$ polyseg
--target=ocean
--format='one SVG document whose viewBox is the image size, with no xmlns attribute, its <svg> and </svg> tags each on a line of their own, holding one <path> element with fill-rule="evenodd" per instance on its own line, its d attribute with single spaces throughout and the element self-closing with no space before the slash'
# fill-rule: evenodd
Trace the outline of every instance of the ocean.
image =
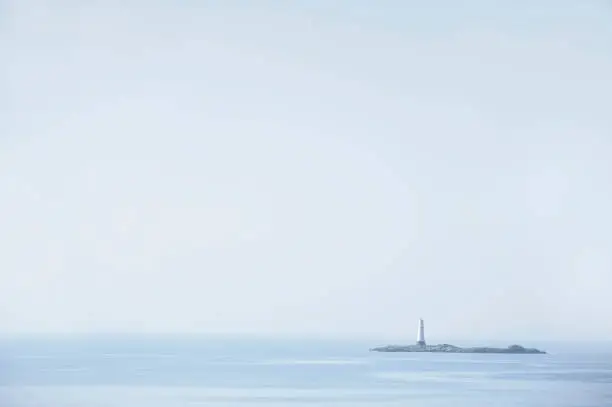
<svg viewBox="0 0 612 407">
<path fill-rule="evenodd" d="M 252 407 L 349 406 L 371 407 L 397 406 L 440 407 L 520 406 L 547 407 L 612 407 L 612 346 L 572 345 L 549 345 L 547 355 L 528 355 L 397 353 L 368 352 L 369 348 L 383 343 L 284 339 L 147 336 L 143 337 L 96 337 L 14 338 L 0 341 L 0 407 L 120 407 L 233 406 Z"/>
</svg>

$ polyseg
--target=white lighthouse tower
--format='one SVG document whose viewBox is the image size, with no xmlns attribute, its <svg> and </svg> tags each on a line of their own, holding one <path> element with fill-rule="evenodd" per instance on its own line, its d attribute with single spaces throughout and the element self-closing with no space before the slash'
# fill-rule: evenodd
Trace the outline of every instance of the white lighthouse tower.
<svg viewBox="0 0 612 407">
<path fill-rule="evenodd" d="M 419 321 L 418 333 L 417 338 L 417 345 L 422 347 L 426 346 L 424 331 L 424 322 L 422 318 L 420 318 Z"/>
</svg>

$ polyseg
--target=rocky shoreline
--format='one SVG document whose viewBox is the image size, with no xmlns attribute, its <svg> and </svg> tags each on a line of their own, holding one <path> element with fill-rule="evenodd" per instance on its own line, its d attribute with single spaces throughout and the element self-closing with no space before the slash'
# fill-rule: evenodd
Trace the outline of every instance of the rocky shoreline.
<svg viewBox="0 0 612 407">
<path fill-rule="evenodd" d="M 389 345 L 370 349 L 370 351 L 383 352 L 429 352 L 452 353 L 485 353 L 508 354 L 546 354 L 546 352 L 535 348 L 526 348 L 520 345 L 511 345 L 506 348 L 484 347 L 471 347 L 463 348 L 448 344 L 441 344 L 439 345 L 427 345 L 423 346 L 417 345 Z"/>
</svg>

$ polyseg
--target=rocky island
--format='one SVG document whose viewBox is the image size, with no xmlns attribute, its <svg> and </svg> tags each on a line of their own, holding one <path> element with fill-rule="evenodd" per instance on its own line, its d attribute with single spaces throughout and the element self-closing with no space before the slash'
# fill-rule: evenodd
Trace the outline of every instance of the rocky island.
<svg viewBox="0 0 612 407">
<path fill-rule="evenodd" d="M 431 345 L 427 345 L 425 341 L 424 328 L 424 324 L 423 319 L 420 319 L 416 345 L 389 345 L 370 349 L 370 351 L 385 352 L 430 352 L 453 353 L 483 353 L 506 354 L 544 354 L 547 352 L 534 348 L 526 348 L 520 345 L 511 345 L 506 348 L 484 347 L 460 347 L 448 344 Z"/>
<path fill-rule="evenodd" d="M 528 348 L 518 345 L 512 345 L 506 348 L 484 347 L 459 347 L 448 344 L 441 344 L 437 345 L 391 345 L 369 349 L 372 351 L 383 352 L 433 352 L 456 353 L 490 353 L 513 354 L 544 354 L 547 352 L 533 348 Z"/>
</svg>

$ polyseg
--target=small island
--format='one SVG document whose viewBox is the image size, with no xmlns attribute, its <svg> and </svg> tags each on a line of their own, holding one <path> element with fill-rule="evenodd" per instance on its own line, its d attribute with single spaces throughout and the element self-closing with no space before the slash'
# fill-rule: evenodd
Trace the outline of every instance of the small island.
<svg viewBox="0 0 612 407">
<path fill-rule="evenodd" d="M 535 348 L 526 348 L 520 345 L 511 345 L 506 348 L 484 347 L 466 347 L 464 348 L 448 344 L 431 345 L 427 345 L 425 341 L 424 326 L 424 321 L 420 318 L 416 344 L 412 345 L 389 345 L 370 349 L 370 351 L 383 352 L 421 352 L 444 353 L 478 353 L 507 354 L 546 354 L 546 352 Z"/>
<path fill-rule="evenodd" d="M 437 345 L 391 345 L 380 347 L 372 348 L 371 351 L 384 352 L 432 352 L 455 353 L 487 353 L 510 354 L 544 354 L 547 352 L 533 348 L 528 348 L 518 345 L 512 345 L 506 348 L 484 347 L 460 347 L 448 344 L 441 344 Z"/>
</svg>

